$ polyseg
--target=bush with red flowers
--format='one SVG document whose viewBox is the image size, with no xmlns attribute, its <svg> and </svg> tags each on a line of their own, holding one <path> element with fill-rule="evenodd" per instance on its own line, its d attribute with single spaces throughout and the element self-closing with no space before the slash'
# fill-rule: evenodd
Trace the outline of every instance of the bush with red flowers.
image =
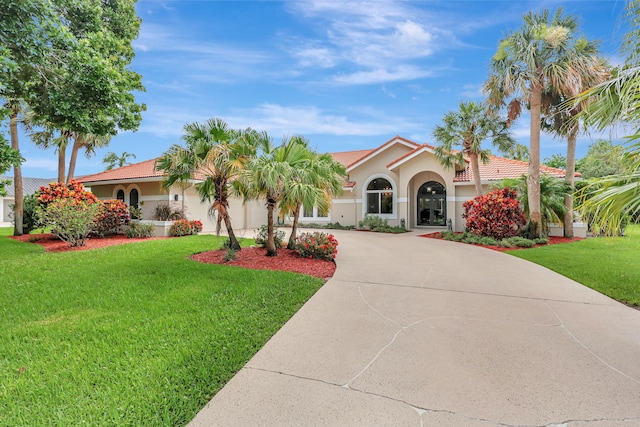
<svg viewBox="0 0 640 427">
<path fill-rule="evenodd" d="M 463 203 L 465 211 L 462 216 L 466 219 L 466 227 L 469 232 L 480 235 L 500 239 L 507 238 L 518 235 L 521 227 L 525 225 L 526 221 L 515 191 L 509 188 L 496 190 Z"/>
<path fill-rule="evenodd" d="M 62 199 L 72 199 L 77 202 L 85 202 L 89 204 L 98 202 L 98 198 L 92 193 L 84 189 L 83 184 L 72 179 L 69 183 L 53 182 L 49 184 L 49 187 L 41 186 L 38 193 L 37 202 L 38 207 L 45 210 L 51 202 Z"/>
<path fill-rule="evenodd" d="M 176 237 L 190 235 L 198 234 L 203 228 L 201 221 L 197 220 L 184 220 L 180 220 L 174 221 L 169 230 L 169 235 Z"/>
<path fill-rule="evenodd" d="M 121 200 L 112 199 L 101 201 L 98 210 L 98 215 L 95 221 L 94 233 L 102 237 L 109 235 L 116 234 L 120 231 L 120 227 L 128 223 L 130 219 L 129 206 Z"/>
<path fill-rule="evenodd" d="M 311 233 L 303 233 L 296 237 L 296 242 L 295 249 L 300 256 L 307 258 L 315 258 L 325 260 L 333 261 L 338 253 L 337 249 L 338 243 L 337 239 L 333 235 L 320 232 L 315 232 Z"/>
</svg>

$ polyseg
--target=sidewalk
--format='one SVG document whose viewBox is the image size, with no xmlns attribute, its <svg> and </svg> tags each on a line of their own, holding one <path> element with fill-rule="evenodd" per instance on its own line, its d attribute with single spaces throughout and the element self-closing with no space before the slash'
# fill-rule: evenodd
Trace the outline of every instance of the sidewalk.
<svg viewBox="0 0 640 427">
<path fill-rule="evenodd" d="M 640 313 L 551 271 L 511 256 L 473 246 L 417 237 L 415 232 L 402 235 L 335 231 L 340 243 L 337 274 L 274 336 L 192 421 L 189 426 L 272 426 L 335 425 L 483 426 L 504 425 L 564 426 L 627 426 L 640 424 Z"/>
</svg>

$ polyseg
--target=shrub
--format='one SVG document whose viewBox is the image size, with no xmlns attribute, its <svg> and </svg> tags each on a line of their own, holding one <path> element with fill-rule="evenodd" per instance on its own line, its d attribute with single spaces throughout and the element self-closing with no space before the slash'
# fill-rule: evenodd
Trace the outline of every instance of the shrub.
<svg viewBox="0 0 640 427">
<path fill-rule="evenodd" d="M 184 219 L 180 220 L 174 221 L 169 230 L 169 235 L 176 237 L 198 234 L 197 233 L 201 232 L 203 227 L 202 223 L 198 220 L 187 220 Z"/>
<path fill-rule="evenodd" d="M 521 247 L 528 248 L 532 247 L 537 243 L 533 240 L 517 236 L 512 237 L 508 238 L 502 240 L 503 246 L 508 247 Z"/>
<path fill-rule="evenodd" d="M 334 260 L 338 252 L 337 250 L 338 242 L 333 235 L 321 232 L 315 232 L 311 233 L 301 233 L 296 239 L 295 251 L 301 256 L 307 258 L 314 258 L 331 261 Z"/>
<path fill-rule="evenodd" d="M 119 230 L 121 226 L 126 224 L 129 222 L 130 216 L 129 208 L 127 204 L 120 200 L 113 199 L 102 201 L 99 205 L 94 231 L 95 234 L 102 237 L 112 234 L 116 234 Z"/>
<path fill-rule="evenodd" d="M 37 199 L 38 193 L 36 193 L 31 195 L 25 196 L 23 200 L 23 233 L 28 234 L 35 229 L 39 227 L 39 223 L 36 210 L 37 206 Z M 13 204 L 12 207 L 13 210 Z"/>
<path fill-rule="evenodd" d="M 146 238 L 154 236 L 154 225 L 149 223 L 130 222 L 127 228 L 125 233 L 127 238 Z"/>
<path fill-rule="evenodd" d="M 540 237 L 532 240 L 536 243 L 534 244 L 542 245 L 550 243 L 548 238 Z"/>
<path fill-rule="evenodd" d="M 229 262 L 235 260 L 237 254 L 235 250 L 229 248 L 229 249 L 226 250 L 225 256 L 224 258 L 226 262 Z"/>
<path fill-rule="evenodd" d="M 462 216 L 466 219 L 466 226 L 467 230 L 475 234 L 501 239 L 516 236 L 519 232 L 520 228 L 525 224 L 525 218 L 519 203 L 516 197 L 516 192 L 508 188 L 493 191 L 485 195 L 476 197 L 474 199 L 464 202 L 463 206 L 465 210 Z"/>
<path fill-rule="evenodd" d="M 259 229 L 257 235 L 255 239 L 257 245 L 261 247 L 266 247 L 267 239 L 267 225 L 262 225 Z M 284 241 L 285 237 L 285 232 L 274 227 L 274 240 L 276 248 L 284 248 L 286 245 Z"/>
<path fill-rule="evenodd" d="M 53 182 L 49 184 L 49 187 L 42 186 L 38 192 L 37 201 L 37 205 L 43 209 L 45 209 L 52 202 L 62 199 L 71 199 L 80 202 L 86 202 L 87 204 L 98 203 L 98 198 L 92 193 L 85 190 L 82 183 L 72 180 L 68 184 Z"/>
<path fill-rule="evenodd" d="M 372 231 L 377 232 L 389 232 L 393 229 L 389 225 L 387 219 L 382 218 L 377 216 L 372 216 L 365 213 L 365 218 L 358 223 L 358 228 Z"/>
<path fill-rule="evenodd" d="M 47 203 L 46 208 L 38 207 L 38 220 L 45 226 L 50 228 L 52 233 L 62 240 L 66 242 L 71 246 L 84 246 L 88 236 L 92 232 L 95 225 L 95 220 L 98 214 L 98 204 L 85 201 L 80 201 L 70 198 L 63 198 Z"/>
<path fill-rule="evenodd" d="M 162 202 L 156 205 L 155 207 L 153 216 L 154 220 L 163 221 L 169 221 L 185 219 L 184 211 L 179 207 L 172 207 L 170 203 Z"/>
</svg>

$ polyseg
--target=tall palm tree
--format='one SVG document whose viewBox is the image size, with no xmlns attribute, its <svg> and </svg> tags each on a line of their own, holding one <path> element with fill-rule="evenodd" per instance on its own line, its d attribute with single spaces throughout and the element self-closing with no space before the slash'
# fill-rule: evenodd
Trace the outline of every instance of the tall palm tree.
<svg viewBox="0 0 640 427">
<path fill-rule="evenodd" d="M 301 174 L 297 171 L 312 159 L 312 154 L 303 138 L 297 136 L 289 138 L 285 137 L 280 145 L 274 148 L 267 134 L 263 133 L 260 138 L 260 149 L 262 154 L 250 162 L 238 187 L 239 192 L 247 199 L 252 198 L 264 199 L 267 207 L 267 256 L 277 256 L 277 250 L 274 237 L 274 213 L 287 194 L 293 192 L 289 187 Z M 309 201 L 316 200 L 322 194 L 318 189 L 314 197 L 309 197 Z"/>
<path fill-rule="evenodd" d="M 24 195 L 22 174 L 21 167 L 21 163 L 16 163 L 13 168 L 14 176 L 14 236 L 22 236 L 24 231 L 23 225 L 24 209 Z M 5 103 L 5 107 L 9 110 L 10 123 L 9 124 L 10 132 L 11 148 L 19 153 L 19 144 L 18 127 L 19 115 L 22 110 L 21 102 L 14 99 L 10 99 Z"/>
<path fill-rule="evenodd" d="M 195 178 L 200 181 L 194 185 L 202 201 L 211 203 L 209 210 L 212 215 L 217 215 L 216 233 L 219 235 L 223 221 L 229 237 L 231 250 L 240 250 L 240 245 L 234 233 L 229 212 L 229 199 L 232 182 L 237 179 L 249 161 L 255 154 L 257 133 L 250 129 L 242 131 L 229 128 L 223 120 L 215 118 L 202 123 L 189 123 L 184 126 L 184 134 L 182 138 L 186 146 L 174 145 L 156 161 L 156 169 L 164 171 L 167 175 L 163 185 L 169 187 L 175 184 L 189 186 Z"/>
<path fill-rule="evenodd" d="M 587 129 L 583 122 L 575 118 L 588 104 L 588 98 L 571 106 L 567 106 L 566 102 L 567 97 L 575 97 L 581 92 L 601 83 L 611 76 L 606 61 L 595 56 L 578 59 L 588 64 L 575 68 L 586 74 L 579 75 L 581 83 L 571 89 L 580 91 L 575 93 L 563 93 L 552 88 L 544 92 L 542 106 L 545 117 L 542 124 L 543 128 L 567 139 L 567 149 L 565 173 L 565 181 L 570 189 L 565 198 L 566 211 L 563 220 L 564 236 L 570 238 L 574 237 L 573 223 L 574 217 L 573 207 L 574 203 L 575 176 L 576 166 L 576 148 L 578 132 L 582 129 Z"/>
<path fill-rule="evenodd" d="M 107 153 L 103 159 L 102 163 L 106 163 L 105 171 L 113 169 L 117 167 L 119 168 L 124 166 L 130 164 L 129 158 L 137 159 L 136 158 L 135 154 L 124 151 L 119 155 L 114 152 Z"/>
<path fill-rule="evenodd" d="M 500 151 L 507 151 L 513 148 L 515 142 L 508 129 L 506 123 L 492 113 L 487 111 L 481 104 L 473 102 L 460 102 L 458 111 L 450 111 L 443 118 L 443 124 L 436 127 L 433 133 L 434 138 L 441 144 L 435 150 L 435 154 L 445 168 L 452 168 L 457 165 L 465 165 L 465 155 L 469 158 L 473 173 L 476 192 L 478 196 L 483 194 L 479 163 L 481 161 L 486 164 L 489 160 L 490 151 L 482 148 L 482 143 L 489 138 Z"/>
<path fill-rule="evenodd" d="M 280 204 L 280 211 L 285 212 L 293 217 L 292 228 L 288 243 L 288 249 L 294 249 L 300 213 L 303 206 L 311 207 L 315 206 L 318 210 L 326 212 L 330 209 L 332 199 L 342 194 L 346 172 L 344 165 L 338 162 L 329 154 L 320 154 L 310 151 L 310 158 L 293 170 L 293 174 L 286 187 L 284 196 Z"/>
<path fill-rule="evenodd" d="M 84 149 L 86 157 L 89 158 L 94 154 L 96 148 L 104 147 L 108 145 L 111 139 L 111 135 L 105 135 L 83 134 L 75 132 L 73 134 L 74 141 L 70 157 L 68 171 L 66 179 L 67 183 L 74 178 L 77 157 L 80 149 Z"/>
<path fill-rule="evenodd" d="M 528 177 L 528 201 L 531 211 L 530 219 L 534 222 L 534 234 L 539 236 L 541 223 L 540 200 L 540 145 L 542 94 L 545 88 L 552 88 L 562 94 L 578 93 L 581 83 L 580 76 L 587 74 L 580 68 L 592 64 L 586 59 L 597 53 L 595 44 L 584 39 L 576 37 L 577 22 L 575 18 L 563 15 L 562 10 L 558 9 L 552 17 L 547 9 L 538 14 L 530 12 L 523 16 L 524 24 L 520 30 L 513 32 L 501 41 L 491 63 L 492 72 L 483 88 L 488 95 L 488 104 L 494 108 L 500 108 L 510 99 L 507 107 L 509 120 L 515 120 L 522 110 L 523 105 L 528 107 L 530 112 L 530 155 Z"/>
</svg>

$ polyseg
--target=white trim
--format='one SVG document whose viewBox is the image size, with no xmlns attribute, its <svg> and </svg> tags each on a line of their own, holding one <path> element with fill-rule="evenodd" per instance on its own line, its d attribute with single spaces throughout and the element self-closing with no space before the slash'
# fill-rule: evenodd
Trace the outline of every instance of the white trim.
<svg viewBox="0 0 640 427">
<path fill-rule="evenodd" d="M 299 217 L 298 216 L 299 221 L 329 221 L 331 220 L 331 216 L 330 212 L 331 211 L 327 212 L 327 216 L 318 216 L 318 207 L 314 205 L 312 209 L 313 215 L 312 217 L 305 217 L 304 214 L 304 206 L 301 207 Z"/>
<path fill-rule="evenodd" d="M 142 197 L 142 196 L 139 197 L 139 201 L 173 201 L 170 194 L 165 195 L 147 196 Z"/>
<path fill-rule="evenodd" d="M 367 178 L 362 187 L 362 194 L 363 196 L 361 200 L 362 208 L 362 218 L 365 218 L 365 215 L 376 216 L 387 219 L 398 219 L 398 209 L 397 205 L 398 201 L 397 194 L 397 189 L 398 187 L 393 178 L 385 174 L 379 173 L 371 175 Z M 391 184 L 392 188 L 392 214 L 367 214 L 367 187 L 371 181 L 378 178 L 382 178 L 387 180 Z"/>
<path fill-rule="evenodd" d="M 126 201 L 127 197 L 127 192 L 125 187 L 121 184 L 115 186 L 112 192 L 112 199 L 117 199 L 117 195 L 118 191 L 122 190 L 124 194 L 124 200 L 122 201 Z"/>
<path fill-rule="evenodd" d="M 469 196 L 468 197 L 462 196 L 447 196 L 446 199 L 447 202 L 464 202 L 470 200 L 471 200 L 475 197 Z"/>
<path fill-rule="evenodd" d="M 405 141 L 396 136 L 368 154 L 368 155 L 347 168 L 347 172 L 349 172 L 381 153 L 387 149 L 399 143 L 413 150 L 419 147 L 419 144 L 412 144 Z"/>
<path fill-rule="evenodd" d="M 129 183 L 146 182 L 164 181 L 165 177 L 160 176 L 160 177 L 135 178 L 127 179 L 121 179 L 102 181 L 80 181 L 86 186 L 96 185 L 119 184 L 124 185 Z"/>
<path fill-rule="evenodd" d="M 410 160 L 421 154 L 425 152 L 428 152 L 434 154 L 434 150 L 426 146 L 423 146 L 422 148 L 416 151 L 410 155 L 404 158 L 399 161 L 395 161 L 391 163 L 389 169 L 392 170 L 396 169 L 396 168 Z M 414 147 L 414 150 L 418 148 L 419 147 Z"/>
<path fill-rule="evenodd" d="M 352 204 L 357 203 L 362 200 L 360 199 L 333 199 L 332 202 L 332 204 Z"/>
<path fill-rule="evenodd" d="M 406 197 L 402 197 L 398 198 L 398 203 L 408 203 L 408 198 Z"/>
</svg>

